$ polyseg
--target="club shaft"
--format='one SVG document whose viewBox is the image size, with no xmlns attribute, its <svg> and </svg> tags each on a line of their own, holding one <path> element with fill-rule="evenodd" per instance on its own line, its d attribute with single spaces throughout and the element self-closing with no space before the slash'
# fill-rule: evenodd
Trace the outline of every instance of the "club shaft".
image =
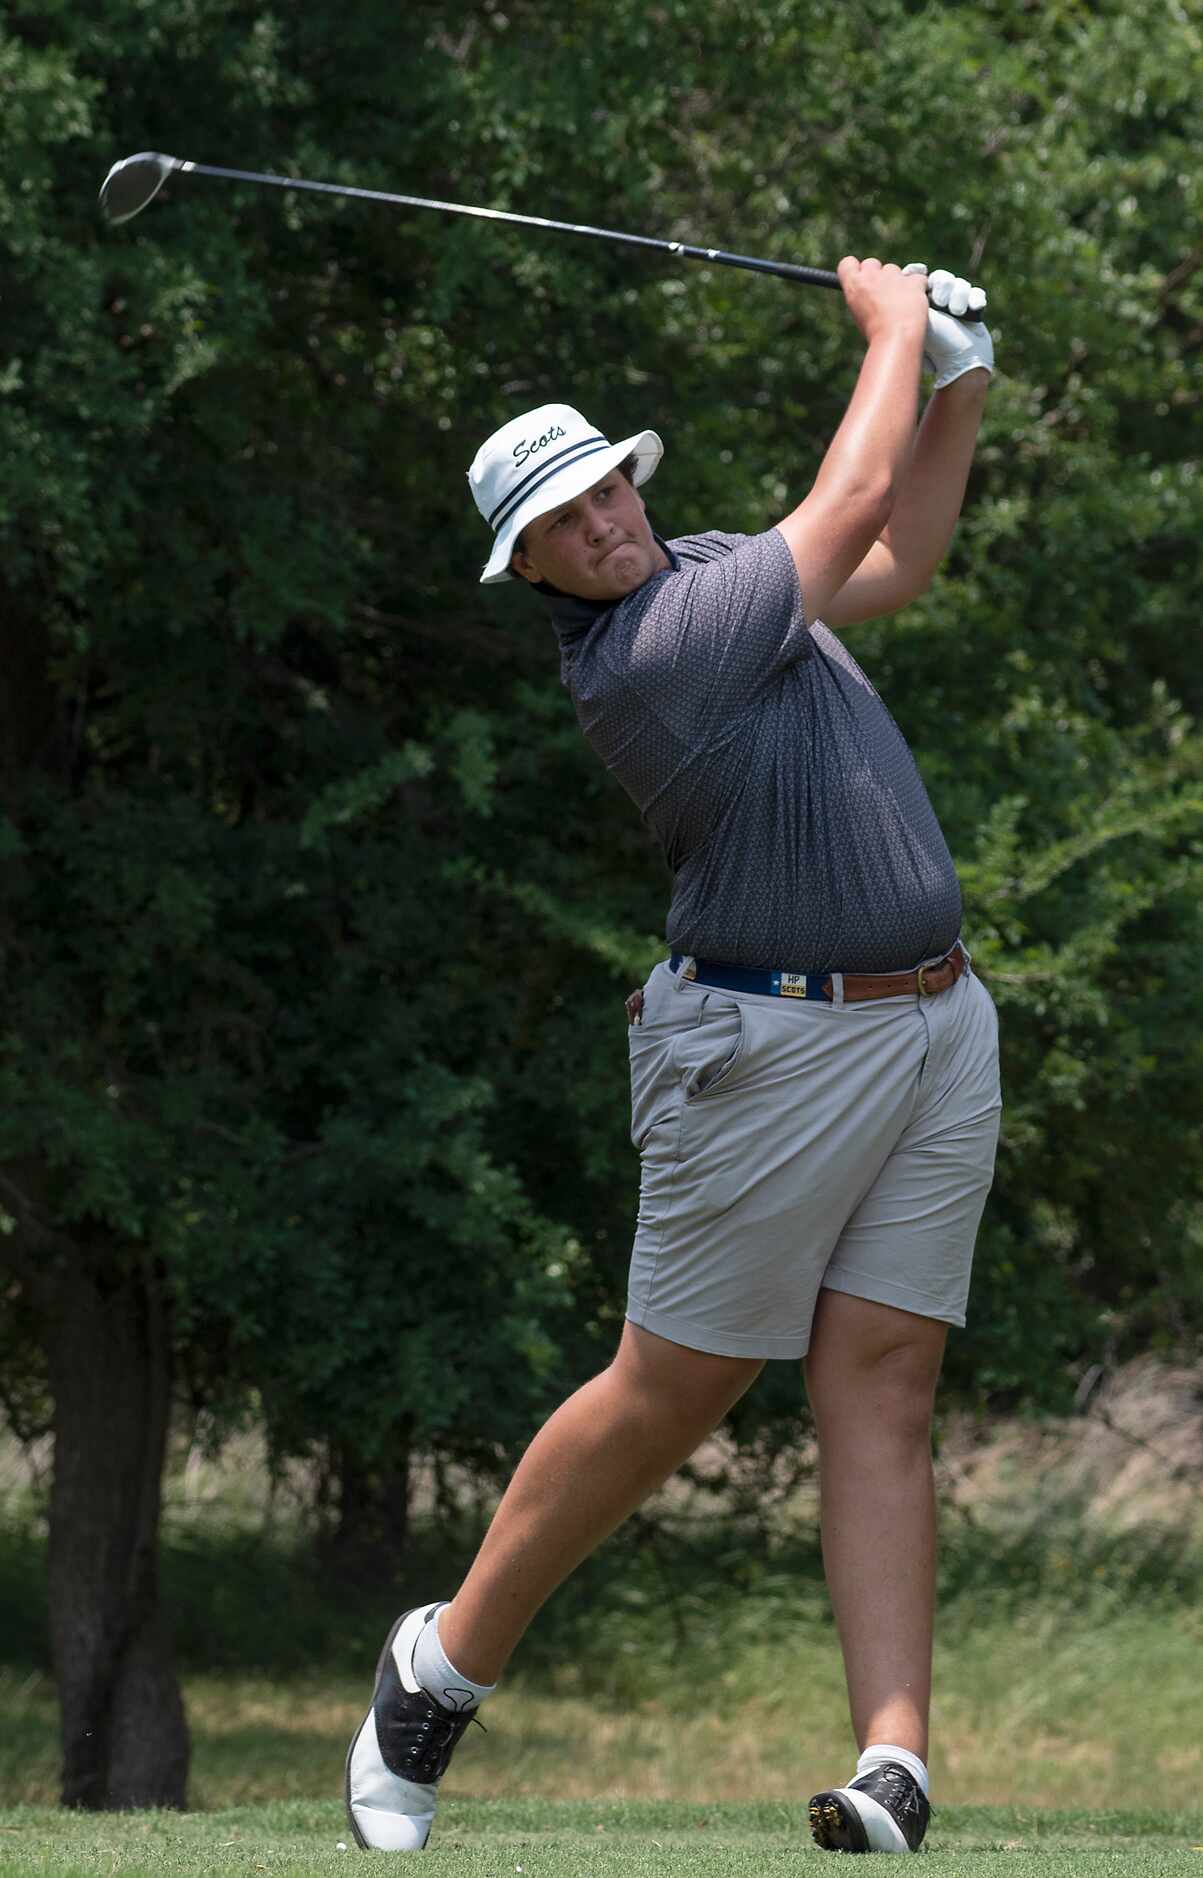
<svg viewBox="0 0 1203 1878">
<path fill-rule="evenodd" d="M 436 211 L 507 224 L 576 235 L 655 250 L 686 259 L 713 263 L 781 276 L 804 284 L 839 289 L 840 282 L 835 272 L 598 227 L 396 193 L 182 161 L 177 165 L 182 172 L 230 180 Z"/>
<path fill-rule="evenodd" d="M 159 179 L 149 194 L 153 194 L 171 172 L 332 196 L 357 199 L 596 239 L 662 252 L 678 258 L 738 268 L 781 277 L 806 285 L 840 289 L 839 276 L 832 271 L 588 225 L 379 190 L 205 164 L 154 153 L 145 153 L 113 167 L 106 189 L 116 173 L 132 164 L 156 165 Z M 146 204 L 136 200 L 115 219 L 126 220 Z M 981 321 L 981 311 L 971 310 L 957 316 L 969 322 Z"/>
</svg>

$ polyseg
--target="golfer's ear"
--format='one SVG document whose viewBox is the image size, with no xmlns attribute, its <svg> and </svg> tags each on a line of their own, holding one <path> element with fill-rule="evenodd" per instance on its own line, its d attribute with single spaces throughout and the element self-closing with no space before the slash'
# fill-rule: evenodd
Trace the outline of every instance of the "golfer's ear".
<svg viewBox="0 0 1203 1878">
<path fill-rule="evenodd" d="M 536 582 L 541 578 L 535 565 L 524 551 L 516 549 L 511 557 L 510 566 L 511 572 L 530 582 Z"/>
</svg>

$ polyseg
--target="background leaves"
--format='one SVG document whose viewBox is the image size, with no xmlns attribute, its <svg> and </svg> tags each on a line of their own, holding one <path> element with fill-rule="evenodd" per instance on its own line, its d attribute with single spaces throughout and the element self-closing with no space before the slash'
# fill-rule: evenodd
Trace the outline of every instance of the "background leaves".
<svg viewBox="0 0 1203 1878">
<path fill-rule="evenodd" d="M 1187 7 L 858 4 L 666 0 L 277 11 L 243 0 L 107 0 L 86 10 L 13 4 L 3 11 L 0 360 L 0 776 L 5 819 L 0 1159 L 38 1219 L 94 1259 L 154 1255 L 170 1274 L 190 1397 L 216 1415 L 263 1414 L 281 1452 L 352 1435 L 372 1455 L 404 1428 L 420 1446 L 500 1467 L 554 1398 L 606 1359 L 620 1320 L 637 1170 L 626 1136 L 622 995 L 657 955 L 668 882 L 643 829 L 578 737 L 547 626 L 524 592 L 476 587 L 488 540 L 465 491 L 465 468 L 486 431 L 526 405 L 566 396 L 617 437 L 653 422 L 668 442 L 651 509 L 662 532 L 768 526 L 808 488 L 853 383 L 858 352 L 837 297 L 586 243 L 203 182 L 172 182 L 145 217 L 110 232 L 93 207 L 108 164 L 138 148 L 615 226 L 832 266 L 846 250 L 948 265 L 986 280 L 1000 366 L 959 537 L 933 590 L 900 617 L 858 629 L 853 644 L 914 746 L 967 887 L 967 936 L 1003 1013 L 1007 1117 L 968 1331 L 952 1343 L 949 1387 L 981 1405 L 1063 1402 L 1087 1366 L 1154 1344 L 1193 1344 L 1203 1316 L 1200 1108 L 1200 425 L 1200 25 Z M 747 1445 L 793 1438 L 799 1385 L 783 1370 L 739 1411 Z M 29 1288 L 16 1265 L 10 1300 L 29 1404 Z"/>
</svg>

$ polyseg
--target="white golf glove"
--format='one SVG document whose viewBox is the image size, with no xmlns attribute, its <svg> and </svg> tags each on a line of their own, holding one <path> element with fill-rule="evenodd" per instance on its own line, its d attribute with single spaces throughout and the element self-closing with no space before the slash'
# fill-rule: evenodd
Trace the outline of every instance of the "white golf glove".
<svg viewBox="0 0 1203 1878">
<path fill-rule="evenodd" d="M 983 289 L 943 269 L 938 269 L 929 276 L 930 298 L 924 355 L 927 366 L 935 375 L 935 390 L 942 389 L 969 370 L 981 368 L 993 374 L 994 354 L 991 334 L 982 322 L 967 323 L 955 316 L 986 306 L 987 296 Z M 910 263 L 902 269 L 904 274 L 927 274 L 926 264 Z"/>
</svg>

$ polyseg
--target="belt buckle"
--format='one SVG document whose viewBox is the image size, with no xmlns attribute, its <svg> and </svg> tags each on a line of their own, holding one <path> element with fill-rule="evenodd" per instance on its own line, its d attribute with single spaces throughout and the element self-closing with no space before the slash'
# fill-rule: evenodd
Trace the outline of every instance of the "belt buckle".
<svg viewBox="0 0 1203 1878">
<path fill-rule="evenodd" d="M 923 997 L 936 995 L 939 988 L 929 988 L 925 982 L 925 973 L 938 970 L 946 966 L 950 967 L 952 972 L 952 982 L 956 982 L 957 972 L 955 957 L 958 953 L 964 953 L 959 940 L 943 959 L 917 968 L 916 976 L 918 996 Z"/>
</svg>

